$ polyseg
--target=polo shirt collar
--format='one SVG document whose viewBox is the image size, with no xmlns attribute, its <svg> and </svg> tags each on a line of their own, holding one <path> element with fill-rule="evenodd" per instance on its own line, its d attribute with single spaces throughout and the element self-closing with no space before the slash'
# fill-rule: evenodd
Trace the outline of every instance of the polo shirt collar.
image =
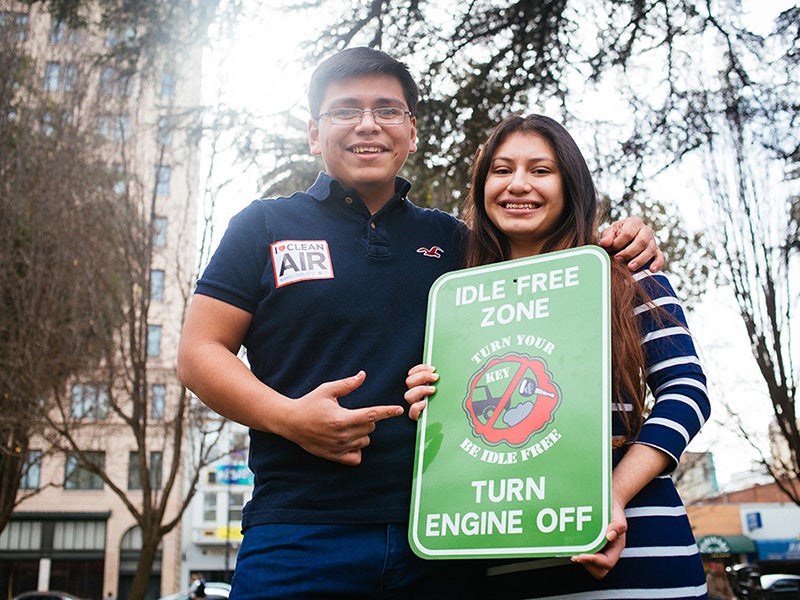
<svg viewBox="0 0 800 600">
<path fill-rule="evenodd" d="M 307 193 L 315 199 L 321 202 L 330 199 L 343 198 L 349 195 L 358 197 L 354 190 L 347 190 L 336 180 L 326 173 L 320 172 L 314 184 L 308 189 Z M 395 178 L 395 197 L 407 202 L 407 195 L 411 188 L 411 183 L 407 180 L 399 176 Z"/>
</svg>

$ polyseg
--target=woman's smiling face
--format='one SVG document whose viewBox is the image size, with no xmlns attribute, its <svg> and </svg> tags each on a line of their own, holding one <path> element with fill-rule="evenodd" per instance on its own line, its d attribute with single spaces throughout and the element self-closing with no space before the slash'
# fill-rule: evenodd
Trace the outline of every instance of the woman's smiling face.
<svg viewBox="0 0 800 600">
<path fill-rule="evenodd" d="M 556 157 L 550 146 L 542 136 L 534 133 L 517 132 L 510 135 L 497 149 L 492 159 L 484 188 L 484 204 L 487 215 L 499 230 L 508 237 L 512 258 L 520 258 L 539 254 L 546 240 L 558 228 L 564 207 L 563 183 Z"/>
</svg>

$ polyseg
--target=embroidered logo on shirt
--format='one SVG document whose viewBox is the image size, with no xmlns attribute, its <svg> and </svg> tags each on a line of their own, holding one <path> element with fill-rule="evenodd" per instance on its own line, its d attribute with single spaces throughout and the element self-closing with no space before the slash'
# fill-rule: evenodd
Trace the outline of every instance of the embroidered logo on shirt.
<svg viewBox="0 0 800 600">
<path fill-rule="evenodd" d="M 417 248 L 417 253 L 420 253 L 427 257 L 440 258 L 444 250 L 438 246 L 434 246 L 429 249 L 424 247 Z"/>
<path fill-rule="evenodd" d="M 276 287 L 281 287 L 298 281 L 334 278 L 328 243 L 326 240 L 283 240 L 270 244 Z"/>
</svg>

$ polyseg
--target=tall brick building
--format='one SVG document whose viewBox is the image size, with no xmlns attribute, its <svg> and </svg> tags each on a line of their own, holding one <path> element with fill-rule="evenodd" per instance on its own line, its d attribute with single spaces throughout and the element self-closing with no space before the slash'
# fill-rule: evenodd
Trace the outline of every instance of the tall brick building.
<svg viewBox="0 0 800 600">
<path fill-rule="evenodd" d="M 135 25 L 110 26 L 90 9 L 86 25 L 74 29 L 53 19 L 41 4 L 0 1 L 0 36 L 13 36 L 23 43 L 44 91 L 55 100 L 78 98 L 69 119 L 82 119 L 94 129 L 97 143 L 119 176 L 113 193 L 141 200 L 152 227 L 152 252 L 149 268 L 149 307 L 146 323 L 146 392 L 150 442 L 147 460 L 155 495 L 167 479 L 171 462 L 168 419 L 185 393 L 176 376 L 176 351 L 183 316 L 196 269 L 197 212 L 200 154 L 195 108 L 200 105 L 202 35 L 178 51 L 153 49 L 143 70 L 122 72 L 114 63 L 100 59 L 143 34 Z M 35 589 L 61 589 L 86 598 L 127 598 L 142 543 L 141 531 L 123 499 L 99 477 L 82 468 L 75 453 L 54 451 L 44 436 L 33 442 L 20 494 L 37 491 L 19 504 L 0 538 L 0 588 L 4 597 Z M 142 504 L 142 481 L 136 467 L 138 446 L 122 417 L 110 408 L 108 384 L 84 376 L 71 382 L 66 393 L 69 420 L 82 423 L 80 445 L 91 458 L 101 463 L 132 505 Z M 152 569 L 147 598 L 156 598 L 179 587 L 181 557 L 180 524 L 163 538 Z M 184 483 L 179 470 L 177 488 L 171 495 L 166 518 L 178 513 Z M 60 201 L 57 182 L 53 182 L 53 202 Z M 124 386 L 120 385 L 116 396 L 125 395 Z M 184 23 L 171 23 L 167 27 L 182 27 Z"/>
</svg>

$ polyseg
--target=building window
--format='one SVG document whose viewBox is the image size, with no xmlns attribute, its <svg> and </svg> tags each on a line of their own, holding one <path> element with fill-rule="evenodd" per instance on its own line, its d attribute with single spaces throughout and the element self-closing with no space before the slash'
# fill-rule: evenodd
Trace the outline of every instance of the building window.
<svg viewBox="0 0 800 600">
<path fill-rule="evenodd" d="M 107 115 L 102 115 L 97 117 L 96 124 L 97 122 L 97 134 L 105 140 L 108 141 L 111 139 L 112 121 L 112 117 Z"/>
<path fill-rule="evenodd" d="M 24 41 L 26 38 L 26 34 L 28 22 L 28 16 L 25 14 L 6 11 L 0 11 L 0 30 L 2 30 L 4 37 L 8 34 L 16 38 L 17 41 Z"/>
<path fill-rule="evenodd" d="M 27 455 L 25 461 L 20 482 L 20 489 L 29 490 L 39 489 L 40 483 L 42 452 L 41 450 L 30 450 Z"/>
<path fill-rule="evenodd" d="M 150 452 L 150 462 L 149 466 L 150 482 L 151 488 L 155 490 L 160 490 L 162 486 L 163 456 L 162 452 L 158 451 Z"/>
<path fill-rule="evenodd" d="M 156 193 L 159 195 L 168 195 L 170 190 L 171 167 L 168 165 L 159 165 L 157 169 Z"/>
<path fill-rule="evenodd" d="M 0 551 L 5 554 L 9 551 L 28 552 L 41 550 L 42 546 L 42 529 L 43 523 L 39 520 L 11 520 L 0 535 Z"/>
<path fill-rule="evenodd" d="M 165 415 L 166 387 L 164 384 L 153 384 L 151 388 L 151 418 L 158 420 L 164 419 Z"/>
<path fill-rule="evenodd" d="M 166 71 L 162 76 L 161 91 L 161 97 L 174 97 L 176 93 L 176 83 L 177 79 L 174 73 L 170 71 Z"/>
<path fill-rule="evenodd" d="M 106 522 L 100 520 L 94 521 L 88 520 L 76 520 L 54 521 L 53 526 L 53 550 L 64 551 L 101 551 L 105 549 L 106 535 Z"/>
<path fill-rule="evenodd" d="M 246 431 L 236 431 L 231 433 L 231 452 L 237 453 L 241 453 L 249 447 L 249 433 Z"/>
<path fill-rule="evenodd" d="M 147 332 L 147 356 L 152 357 L 158 357 L 161 353 L 161 349 L 162 325 L 148 325 Z"/>
<path fill-rule="evenodd" d="M 54 135 L 58 131 L 60 131 L 67 127 L 71 126 L 72 122 L 72 116 L 70 113 L 47 111 L 41 115 L 41 130 L 43 134 L 49 137 Z"/>
<path fill-rule="evenodd" d="M 216 513 L 217 507 L 217 492 L 208 492 L 203 494 L 203 521 L 208 522 L 217 522 L 217 517 Z"/>
<path fill-rule="evenodd" d="M 60 63 L 54 62 L 47 62 L 45 68 L 44 89 L 48 91 L 58 91 L 59 86 L 61 67 Z"/>
<path fill-rule="evenodd" d="M 52 44 L 60 44 L 65 42 L 65 41 L 71 44 L 77 44 L 80 40 L 80 35 L 78 30 L 68 27 L 65 23 L 54 21 L 51 27 L 49 37 L 49 42 Z"/>
<path fill-rule="evenodd" d="M 130 42 L 136 37 L 136 31 L 132 26 L 128 26 L 122 30 L 110 30 L 106 33 L 105 40 L 105 46 L 114 48 L 113 47 Z"/>
<path fill-rule="evenodd" d="M 103 94 L 110 95 L 116 94 L 123 97 L 128 97 L 132 94 L 133 82 L 131 76 L 120 74 L 112 67 L 104 67 L 100 73 L 100 90 Z"/>
<path fill-rule="evenodd" d="M 125 115 L 117 115 L 114 120 L 114 141 L 121 143 L 125 143 L 129 140 L 130 132 L 130 118 Z"/>
<path fill-rule="evenodd" d="M 97 132 L 104 140 L 109 141 L 113 140 L 120 143 L 127 142 L 130 136 L 130 118 L 125 115 L 102 115 L 97 117 Z"/>
<path fill-rule="evenodd" d="M 151 270 L 150 287 L 150 301 L 163 302 L 164 298 L 164 294 L 165 272 L 162 270 L 157 270 Z"/>
<path fill-rule="evenodd" d="M 102 93 L 110 95 L 114 93 L 114 85 L 116 78 L 116 74 L 113 67 L 104 67 L 100 73 L 100 90 Z"/>
<path fill-rule="evenodd" d="M 153 246 L 162 248 L 167 246 L 167 217 L 160 217 L 156 216 L 153 221 Z"/>
<path fill-rule="evenodd" d="M 173 139 L 173 134 L 174 126 L 173 119 L 165 116 L 160 118 L 158 124 L 157 142 L 161 145 L 172 145 Z"/>
<path fill-rule="evenodd" d="M 51 27 L 49 37 L 49 42 L 55 44 L 64 42 L 66 27 L 64 23 L 56 21 L 54 21 Z"/>
<path fill-rule="evenodd" d="M 229 522 L 241 522 L 242 518 L 242 511 L 245 500 L 244 497 L 244 493 L 237 492 L 229 493 L 228 512 L 228 518 Z"/>
<path fill-rule="evenodd" d="M 73 63 L 68 63 L 64 65 L 64 75 L 62 84 L 64 92 L 73 92 L 77 86 L 78 80 L 78 67 Z"/>
<path fill-rule="evenodd" d="M 161 489 L 162 483 L 163 454 L 157 450 L 149 453 L 149 462 L 147 466 L 151 489 L 157 490 Z M 141 474 L 139 470 L 138 460 L 139 452 L 131 451 L 129 455 L 128 489 L 133 490 L 142 490 L 141 479 Z"/>
<path fill-rule="evenodd" d="M 63 65 L 57 62 L 49 62 L 45 64 L 44 90 L 55 92 L 61 89 L 66 92 L 73 92 L 77 86 L 78 80 L 78 67 L 73 63 L 67 63 Z"/>
<path fill-rule="evenodd" d="M 70 415 L 72 418 L 83 419 L 104 419 L 108 417 L 109 403 L 109 394 L 108 389 L 103 387 L 92 384 L 75 384 L 72 388 L 71 396 Z"/>
<path fill-rule="evenodd" d="M 73 453 L 67 454 L 65 465 L 65 475 L 64 488 L 68 490 L 99 490 L 103 489 L 103 482 L 100 476 L 89 469 L 81 465 L 81 457 L 87 462 L 97 466 L 100 470 L 104 467 L 105 453 L 101 451 L 86 451 L 79 454 Z"/>
</svg>

